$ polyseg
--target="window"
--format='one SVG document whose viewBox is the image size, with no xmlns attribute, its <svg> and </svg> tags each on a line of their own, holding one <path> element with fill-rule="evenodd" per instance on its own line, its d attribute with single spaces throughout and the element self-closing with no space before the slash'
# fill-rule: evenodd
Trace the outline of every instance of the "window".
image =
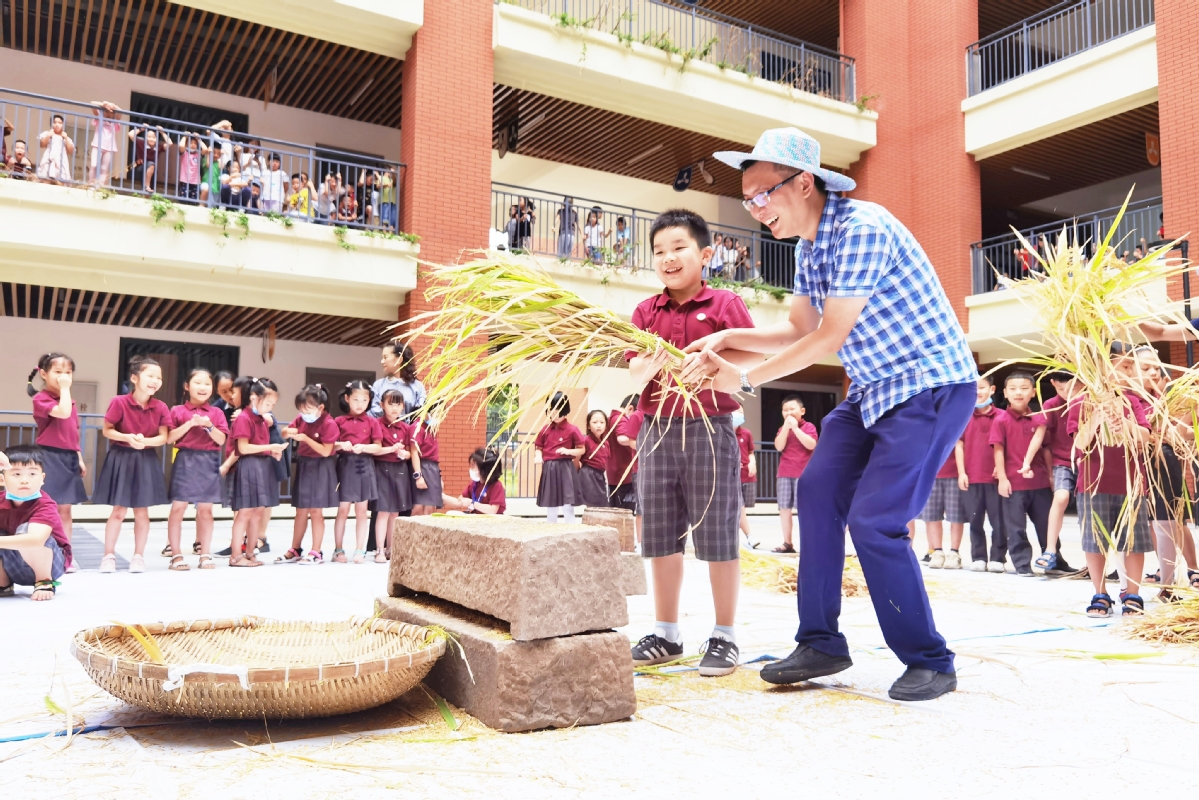
<svg viewBox="0 0 1199 800">
<path fill-rule="evenodd" d="M 326 410 L 333 416 L 337 416 L 340 412 L 338 404 L 338 398 L 347 383 L 360 379 L 371 385 L 376 379 L 376 373 L 372 371 L 317 368 L 308 367 L 305 373 L 305 381 L 306 385 L 319 383 L 328 391 L 330 403 Z"/>
<path fill-rule="evenodd" d="M 226 370 L 237 376 L 239 370 L 240 348 L 235 346 L 137 339 L 121 337 L 118 366 L 118 379 L 119 393 L 126 395 L 132 388 L 128 380 L 128 361 L 136 355 L 151 358 L 160 364 L 164 383 L 155 396 L 170 406 L 180 404 L 183 400 L 182 385 L 192 368 L 202 367 L 214 374 L 222 370 Z"/>
</svg>

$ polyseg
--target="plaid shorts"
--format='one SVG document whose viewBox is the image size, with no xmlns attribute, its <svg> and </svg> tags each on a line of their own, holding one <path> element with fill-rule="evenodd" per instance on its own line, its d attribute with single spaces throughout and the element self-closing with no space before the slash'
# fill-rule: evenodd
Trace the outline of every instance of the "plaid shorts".
<svg viewBox="0 0 1199 800">
<path fill-rule="evenodd" d="M 936 478 L 931 493 L 920 517 L 923 522 L 939 522 L 944 519 L 952 523 L 964 523 L 969 522 L 970 518 L 965 509 L 965 493 L 959 488 L 958 478 Z"/>
<path fill-rule="evenodd" d="M 1083 551 L 1087 553 L 1102 553 L 1109 549 L 1135 553 L 1147 553 L 1154 549 L 1153 538 L 1150 533 L 1150 508 L 1145 498 L 1136 498 L 1126 511 L 1131 515 L 1135 510 L 1135 520 L 1132 526 L 1132 540 L 1130 548 L 1128 540 L 1128 525 L 1126 519 L 1117 530 L 1117 522 L 1128 496 L 1102 493 L 1089 494 L 1081 492 L 1077 496 L 1077 509 L 1082 536 L 1081 541 Z"/>
<path fill-rule="evenodd" d="M 776 476 L 776 489 L 777 507 L 780 509 L 786 509 L 797 510 L 797 505 L 798 497 L 797 486 L 798 478 Z"/>
<path fill-rule="evenodd" d="M 1071 466 L 1053 466 L 1053 491 L 1059 491 L 1064 490 L 1074 493 L 1076 488 L 1076 472 Z"/>
<path fill-rule="evenodd" d="M 664 557 L 684 552 L 688 528 L 693 533 L 697 559 L 705 561 L 730 561 L 739 558 L 738 531 L 740 516 L 740 451 L 730 416 L 709 417 L 713 429 L 710 434 L 703 419 L 676 418 L 646 419 L 638 436 L 638 455 L 640 462 L 637 484 L 642 521 L 642 554 L 646 558 Z"/>
<path fill-rule="evenodd" d="M 746 482 L 741 484 L 741 492 L 742 504 L 744 508 L 753 508 L 756 503 L 756 492 L 757 482 Z"/>
<path fill-rule="evenodd" d="M 20 552 L 10 549 L 0 549 L 0 562 L 3 566 L 10 583 L 25 586 L 33 586 L 37 579 L 32 568 L 24 559 Z M 44 546 L 52 550 L 51 579 L 58 580 L 64 573 L 66 568 L 65 559 L 65 552 L 54 538 L 49 536 Z M 27 533 L 27 523 L 19 525 L 14 535 Z"/>
</svg>

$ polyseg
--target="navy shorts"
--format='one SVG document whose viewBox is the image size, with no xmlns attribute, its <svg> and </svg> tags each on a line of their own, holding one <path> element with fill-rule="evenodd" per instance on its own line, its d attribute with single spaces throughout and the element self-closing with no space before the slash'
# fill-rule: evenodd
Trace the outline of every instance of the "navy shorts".
<svg viewBox="0 0 1199 800">
<path fill-rule="evenodd" d="M 0 549 L 0 560 L 7 575 L 10 583 L 28 586 L 34 585 L 37 580 L 32 569 L 19 552 L 11 549 Z M 65 553 L 53 536 L 49 536 L 44 544 L 54 552 L 51 571 L 51 579 L 57 580 L 65 573 Z M 27 532 L 26 525 L 18 526 L 16 534 L 21 534 Z"/>
</svg>

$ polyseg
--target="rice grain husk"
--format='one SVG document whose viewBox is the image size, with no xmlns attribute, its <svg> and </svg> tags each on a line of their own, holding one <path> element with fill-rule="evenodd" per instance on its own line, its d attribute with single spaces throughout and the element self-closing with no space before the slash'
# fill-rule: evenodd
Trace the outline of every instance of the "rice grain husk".
<svg viewBox="0 0 1199 800">
<path fill-rule="evenodd" d="M 740 554 L 742 585 L 747 587 L 785 594 L 795 594 L 797 590 L 797 573 L 798 559 L 787 557 L 775 557 L 742 550 Z M 846 556 L 842 580 L 842 594 L 846 597 L 864 597 L 870 595 L 858 560 L 855 556 Z"/>
</svg>

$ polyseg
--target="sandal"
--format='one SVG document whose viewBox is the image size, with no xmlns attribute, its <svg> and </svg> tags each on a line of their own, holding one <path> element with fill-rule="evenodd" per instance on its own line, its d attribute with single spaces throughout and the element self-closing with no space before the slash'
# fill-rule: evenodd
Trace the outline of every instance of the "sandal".
<svg viewBox="0 0 1199 800">
<path fill-rule="evenodd" d="M 360 564 L 364 563 L 367 551 L 363 550 L 354 550 L 353 561 L 354 564 Z"/>
<path fill-rule="evenodd" d="M 785 553 L 792 554 L 797 553 L 792 543 L 785 543 L 772 549 L 771 552 L 776 553 Z"/>
<path fill-rule="evenodd" d="M 188 571 L 192 568 L 184 561 L 184 557 L 181 555 L 172 556 L 168 569 L 172 571 Z"/>
<path fill-rule="evenodd" d="M 1058 557 L 1056 553 L 1042 553 L 1034 562 L 1035 566 L 1046 572 L 1051 571 L 1056 569 L 1058 564 Z"/>
<path fill-rule="evenodd" d="M 387 553 L 381 550 L 376 552 L 374 559 L 374 563 L 388 563 L 388 558 Z"/>
<path fill-rule="evenodd" d="M 1142 615 L 1144 612 L 1144 601 L 1139 595 L 1133 594 L 1127 594 L 1122 599 L 1122 616 Z"/>
<path fill-rule="evenodd" d="M 262 566 L 262 562 L 254 560 L 243 555 L 242 557 L 236 559 L 230 558 L 229 567 L 245 568 L 258 567 Z"/>
<path fill-rule="evenodd" d="M 1106 593 L 1102 593 L 1093 595 L 1091 603 L 1086 610 L 1087 616 L 1095 618 L 1105 618 L 1112 615 L 1112 598 Z"/>
<path fill-rule="evenodd" d="M 205 570 L 215 569 L 215 563 L 213 557 L 209 554 L 200 554 L 199 558 L 198 569 Z"/>
<path fill-rule="evenodd" d="M 15 595 L 14 583 L 10 583 L 5 586 L 0 586 L 0 598 L 7 597 L 11 597 Z"/>
<path fill-rule="evenodd" d="M 1188 570 L 1188 577 L 1191 587 L 1199 589 L 1199 570 Z"/>
<path fill-rule="evenodd" d="M 301 560 L 302 554 L 300 551 L 294 548 L 289 548 L 284 555 L 276 558 L 275 561 L 276 564 L 285 563 L 295 563 Z"/>
<path fill-rule="evenodd" d="M 52 600 L 56 593 L 56 582 L 52 580 L 40 580 L 35 582 L 33 592 L 31 595 L 31 600 L 39 601 Z M 48 592 L 50 597 L 37 597 L 38 592 Z"/>
<path fill-rule="evenodd" d="M 1159 602 L 1167 604 L 1182 602 L 1183 598 L 1171 589 L 1171 588 L 1167 587 L 1160 590 L 1156 598 Z"/>
<path fill-rule="evenodd" d="M 169 558 L 173 556 L 173 551 L 169 543 L 161 550 L 161 556 Z"/>
<path fill-rule="evenodd" d="M 115 573 L 117 565 L 115 554 L 105 554 L 100 561 L 99 570 L 100 573 Z"/>
<path fill-rule="evenodd" d="M 316 551 L 311 551 L 306 555 L 304 556 L 296 563 L 302 565 L 318 565 L 324 563 L 323 554 Z"/>
<path fill-rule="evenodd" d="M 1156 573 L 1146 573 L 1142 582 L 1148 584 L 1158 584 L 1162 583 L 1160 569 Z"/>
<path fill-rule="evenodd" d="M 336 563 L 347 563 L 347 559 L 345 551 L 343 548 L 336 548 L 334 551 L 332 560 Z"/>
</svg>

